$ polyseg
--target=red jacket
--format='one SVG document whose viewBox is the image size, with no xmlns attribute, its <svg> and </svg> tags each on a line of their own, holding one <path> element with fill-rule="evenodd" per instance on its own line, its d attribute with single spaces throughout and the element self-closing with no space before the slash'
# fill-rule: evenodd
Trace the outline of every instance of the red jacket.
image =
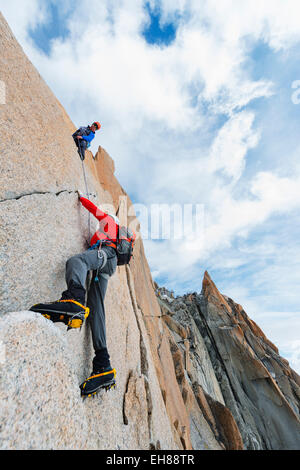
<svg viewBox="0 0 300 470">
<path fill-rule="evenodd" d="M 97 243 L 98 240 L 108 241 L 116 242 L 118 234 L 119 226 L 111 216 L 107 214 L 102 211 L 90 201 L 86 197 L 81 197 L 80 200 L 81 204 L 92 214 L 95 216 L 100 223 L 100 226 L 91 239 L 90 244 L 92 246 Z"/>
</svg>

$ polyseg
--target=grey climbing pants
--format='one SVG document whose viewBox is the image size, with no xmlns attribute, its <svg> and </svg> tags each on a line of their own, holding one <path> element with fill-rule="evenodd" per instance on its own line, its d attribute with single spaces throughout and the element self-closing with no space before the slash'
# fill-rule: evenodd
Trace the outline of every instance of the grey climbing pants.
<svg viewBox="0 0 300 470">
<path fill-rule="evenodd" d="M 87 150 L 88 146 L 88 144 L 86 140 L 82 139 L 77 139 L 77 138 L 74 133 L 73 138 L 75 143 L 78 149 L 79 154 L 82 161 L 85 159 L 85 151 Z"/>
<path fill-rule="evenodd" d="M 78 140 L 78 149 L 80 156 L 80 157 L 82 161 L 85 160 L 85 152 L 87 149 L 87 143 L 86 141 L 82 139 L 83 140 Z"/>
<path fill-rule="evenodd" d="M 110 247 L 103 246 L 101 250 L 96 249 L 88 250 L 69 259 L 66 265 L 66 280 L 68 287 L 72 282 L 85 288 L 88 271 L 93 271 L 93 275 L 87 297 L 87 305 L 90 309 L 89 321 L 91 326 L 93 343 L 95 351 L 106 348 L 106 336 L 105 313 L 104 301 L 108 283 L 108 279 L 115 273 L 117 265 L 117 258 L 115 250 Z"/>
</svg>

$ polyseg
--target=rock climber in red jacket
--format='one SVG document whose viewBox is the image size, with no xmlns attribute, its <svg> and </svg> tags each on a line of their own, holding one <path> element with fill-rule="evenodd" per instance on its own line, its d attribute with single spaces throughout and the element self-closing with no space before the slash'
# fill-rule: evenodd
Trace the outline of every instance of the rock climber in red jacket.
<svg viewBox="0 0 300 470">
<path fill-rule="evenodd" d="M 119 221 L 117 217 L 112 215 L 109 215 L 101 210 L 96 206 L 88 199 L 84 197 L 80 194 L 80 202 L 91 214 L 95 216 L 100 223 L 100 226 L 91 239 L 90 244 L 92 246 L 96 244 L 99 241 L 107 243 L 109 240 L 112 244 L 117 241 L 119 225 Z"/>
<path fill-rule="evenodd" d="M 119 234 L 119 222 L 116 216 L 106 214 L 79 192 L 79 200 L 84 207 L 99 220 L 99 227 L 91 240 L 91 248 L 84 252 L 69 259 L 66 264 L 66 277 L 67 289 L 62 295 L 61 300 L 51 303 L 34 305 L 30 310 L 41 313 L 44 317 L 55 322 L 63 322 L 70 328 L 76 328 L 81 326 L 85 318 L 89 317 L 95 354 L 93 361 L 93 370 L 91 376 L 80 385 L 82 396 L 90 396 L 94 394 L 101 388 L 108 389 L 115 385 L 116 370 L 111 367 L 109 354 L 107 349 L 104 301 L 109 278 L 115 273 L 119 259 L 117 253 L 117 242 Z M 94 271 L 87 297 L 87 308 L 85 304 L 87 275 L 89 271 Z"/>
</svg>

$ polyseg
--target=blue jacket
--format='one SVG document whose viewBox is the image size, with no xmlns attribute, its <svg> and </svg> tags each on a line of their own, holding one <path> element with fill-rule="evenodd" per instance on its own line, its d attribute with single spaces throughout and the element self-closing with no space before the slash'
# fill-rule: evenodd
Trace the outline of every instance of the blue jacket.
<svg viewBox="0 0 300 470">
<path fill-rule="evenodd" d="M 82 137 L 84 141 L 85 139 L 88 143 L 92 143 L 91 142 L 95 137 L 95 133 L 94 133 L 91 131 L 89 135 L 83 135 Z"/>
</svg>

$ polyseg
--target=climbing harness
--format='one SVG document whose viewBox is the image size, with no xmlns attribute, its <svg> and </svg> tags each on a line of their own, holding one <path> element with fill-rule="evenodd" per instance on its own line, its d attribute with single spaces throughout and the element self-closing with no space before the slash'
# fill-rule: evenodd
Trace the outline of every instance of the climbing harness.
<svg viewBox="0 0 300 470">
<path fill-rule="evenodd" d="M 106 266 L 108 259 L 107 253 L 103 250 L 102 249 L 102 243 L 100 243 L 99 246 L 97 256 L 98 254 L 98 259 L 103 260 L 102 264 L 101 265 L 100 269 L 102 269 Z M 99 281 L 99 274 L 100 276 L 99 268 L 96 273 L 96 275 L 94 281 L 97 282 Z"/>
<path fill-rule="evenodd" d="M 102 251 L 102 246 L 112 246 L 112 244 L 108 244 L 104 241 L 102 240 L 98 240 L 97 243 L 90 247 L 89 250 L 92 250 L 97 249 L 98 253 L 97 254 L 98 258 L 103 260 L 103 261 L 100 267 L 95 272 L 94 282 L 99 282 L 99 276 L 101 276 L 105 278 L 109 278 L 109 276 L 104 273 L 101 273 L 100 269 L 101 270 L 105 267 L 107 263 L 109 258 L 107 254 L 103 249 Z"/>
</svg>

